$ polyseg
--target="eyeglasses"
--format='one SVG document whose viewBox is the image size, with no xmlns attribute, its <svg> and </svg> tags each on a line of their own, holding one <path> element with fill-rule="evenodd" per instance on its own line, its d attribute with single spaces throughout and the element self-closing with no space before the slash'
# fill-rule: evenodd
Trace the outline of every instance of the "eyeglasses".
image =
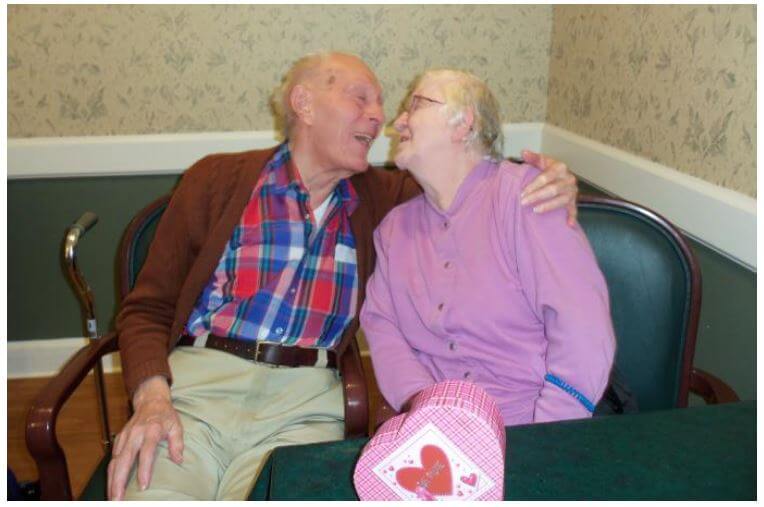
<svg viewBox="0 0 764 507">
<path fill-rule="evenodd" d="M 409 99 L 408 104 L 406 108 L 406 112 L 410 115 L 424 104 L 436 104 L 445 105 L 445 102 L 444 102 L 420 95 L 414 93 Z"/>
</svg>

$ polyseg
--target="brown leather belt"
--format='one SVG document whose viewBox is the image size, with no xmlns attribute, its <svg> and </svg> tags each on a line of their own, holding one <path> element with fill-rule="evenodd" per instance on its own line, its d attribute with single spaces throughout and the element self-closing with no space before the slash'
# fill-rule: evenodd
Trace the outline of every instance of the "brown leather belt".
<svg viewBox="0 0 764 507">
<path fill-rule="evenodd" d="M 197 344 L 197 338 L 189 335 L 183 335 L 178 342 L 177 346 L 197 346 L 224 351 L 248 360 L 275 365 L 291 367 L 307 366 L 336 368 L 336 354 L 333 350 L 319 349 L 311 349 L 294 346 L 285 346 L 278 344 L 220 336 L 209 334 L 206 338 L 206 342 L 202 345 L 204 338 L 200 337 Z"/>
</svg>

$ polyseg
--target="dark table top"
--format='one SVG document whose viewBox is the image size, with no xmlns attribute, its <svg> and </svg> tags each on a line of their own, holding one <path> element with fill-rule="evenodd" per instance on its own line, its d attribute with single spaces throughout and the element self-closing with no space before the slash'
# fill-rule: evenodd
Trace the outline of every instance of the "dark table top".
<svg viewBox="0 0 764 507">
<path fill-rule="evenodd" d="M 507 428 L 507 458 L 505 467 L 505 499 L 756 499 L 756 405 L 755 400 L 730 404 L 512 427 Z M 355 439 L 318 444 L 284 447 L 274 450 L 265 466 L 251 497 L 278 500 L 358 500 L 351 480 L 355 464 L 367 439 Z"/>
</svg>

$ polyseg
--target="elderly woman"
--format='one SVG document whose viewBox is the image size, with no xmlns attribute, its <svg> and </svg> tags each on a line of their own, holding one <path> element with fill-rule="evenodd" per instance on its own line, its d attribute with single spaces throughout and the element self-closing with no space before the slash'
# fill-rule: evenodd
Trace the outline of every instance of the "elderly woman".
<svg viewBox="0 0 764 507">
<path fill-rule="evenodd" d="M 496 400 L 506 425 L 588 417 L 605 389 L 615 350 L 606 283 L 582 229 L 567 225 L 564 209 L 540 215 L 519 204 L 521 191 L 539 172 L 530 166 L 499 161 L 503 141 L 496 102 L 487 86 L 472 74 L 451 70 L 425 72 L 415 83 L 405 108 L 394 124 L 400 137 L 395 156 L 396 166 L 409 170 L 425 193 L 392 210 L 376 230 L 377 269 L 368 282 L 366 300 L 360 316 L 370 349 L 377 380 L 384 398 L 397 410 L 405 410 L 416 394 L 429 385 L 447 379 L 464 379 L 481 385 Z"/>
</svg>

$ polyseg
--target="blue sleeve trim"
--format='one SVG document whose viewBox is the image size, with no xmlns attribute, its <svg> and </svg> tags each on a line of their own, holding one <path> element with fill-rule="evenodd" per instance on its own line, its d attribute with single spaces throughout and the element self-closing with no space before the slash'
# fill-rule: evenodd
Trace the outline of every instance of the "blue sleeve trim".
<svg viewBox="0 0 764 507">
<path fill-rule="evenodd" d="M 594 404 L 582 394 L 574 388 L 558 377 L 557 377 L 548 373 L 545 376 L 545 380 L 557 386 L 578 400 L 590 413 L 594 412 L 595 408 Z"/>
</svg>

